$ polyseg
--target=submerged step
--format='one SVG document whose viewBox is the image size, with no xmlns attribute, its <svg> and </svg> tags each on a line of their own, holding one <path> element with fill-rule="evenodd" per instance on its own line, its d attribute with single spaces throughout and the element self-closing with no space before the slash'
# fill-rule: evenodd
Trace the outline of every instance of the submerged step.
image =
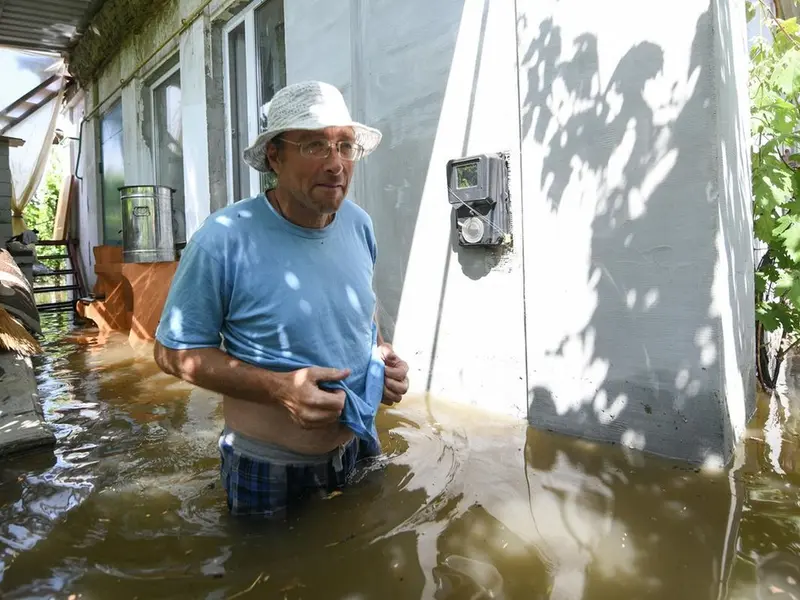
<svg viewBox="0 0 800 600">
<path fill-rule="evenodd" d="M 64 302 L 46 303 L 37 306 L 38 311 L 41 313 L 66 311 L 75 309 L 75 303 L 71 301 L 66 301 Z"/>
<path fill-rule="evenodd" d="M 56 269 L 48 272 L 34 273 L 34 278 L 40 278 L 52 276 L 68 275 L 76 273 L 74 269 Z"/>
<path fill-rule="evenodd" d="M 76 290 L 80 287 L 76 284 L 70 285 L 50 286 L 34 288 L 33 291 L 34 294 L 43 293 L 53 292 L 68 291 Z"/>
</svg>

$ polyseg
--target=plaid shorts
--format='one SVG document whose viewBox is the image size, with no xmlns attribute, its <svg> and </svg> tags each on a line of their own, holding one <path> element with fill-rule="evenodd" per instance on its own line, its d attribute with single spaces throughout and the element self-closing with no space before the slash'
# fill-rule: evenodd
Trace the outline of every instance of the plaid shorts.
<svg viewBox="0 0 800 600">
<path fill-rule="evenodd" d="M 326 462 L 294 465 L 255 459 L 236 451 L 225 439 L 224 434 L 219 440 L 221 481 L 227 495 L 227 503 L 230 513 L 237 516 L 255 516 L 275 518 L 285 518 L 292 508 L 312 493 L 326 495 L 344 486 L 360 460 L 369 456 L 356 438 L 345 446 L 339 461 L 332 458 Z"/>
</svg>

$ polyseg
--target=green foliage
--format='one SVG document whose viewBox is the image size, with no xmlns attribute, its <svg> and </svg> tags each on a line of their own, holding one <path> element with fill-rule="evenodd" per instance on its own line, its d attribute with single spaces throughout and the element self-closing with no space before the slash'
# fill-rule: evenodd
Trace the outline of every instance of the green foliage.
<svg viewBox="0 0 800 600">
<path fill-rule="evenodd" d="M 756 271 L 757 321 L 767 332 L 783 329 L 783 338 L 793 344 L 800 329 L 800 170 L 800 88 L 800 27 L 796 18 L 780 19 L 768 7 L 761 5 L 766 16 L 765 23 L 773 39 L 760 39 L 752 45 L 749 84 L 753 142 L 752 165 L 755 237 L 767 245 L 769 257 Z M 748 20 L 754 18 L 756 11 L 755 3 L 747 2 Z M 787 350 L 785 346 L 778 350 L 779 358 Z"/>
<path fill-rule="evenodd" d="M 37 230 L 40 239 L 50 239 L 52 235 L 59 196 L 63 178 L 65 174 L 65 157 L 62 148 L 54 146 L 51 151 L 45 175 L 33 197 L 24 208 L 23 215 L 25 223 L 28 228 Z"/>
</svg>

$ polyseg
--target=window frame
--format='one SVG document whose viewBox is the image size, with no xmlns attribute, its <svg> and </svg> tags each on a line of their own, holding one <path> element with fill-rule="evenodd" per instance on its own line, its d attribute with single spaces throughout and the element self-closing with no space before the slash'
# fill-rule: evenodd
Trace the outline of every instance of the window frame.
<svg viewBox="0 0 800 600">
<path fill-rule="evenodd" d="M 234 198 L 234 176 L 238 175 L 238 169 L 234 169 L 233 144 L 232 136 L 233 126 L 233 107 L 231 93 L 231 72 L 230 41 L 231 35 L 243 22 L 245 27 L 245 88 L 247 112 L 247 141 L 254 138 L 253 132 L 257 130 L 256 115 L 257 111 L 255 95 L 251 87 L 256 80 L 256 48 L 250 42 L 255 38 L 255 8 L 264 2 L 255 3 L 227 22 L 222 30 L 223 42 L 222 46 L 223 52 L 224 94 L 226 138 L 226 172 L 227 204 L 229 205 L 248 196 L 257 195 L 259 186 L 259 176 L 253 169 L 249 169 L 249 190 L 242 190 L 243 198 Z"/>
<path fill-rule="evenodd" d="M 124 104 L 122 92 L 118 91 L 106 100 L 102 109 L 94 116 L 95 132 L 95 155 L 96 164 L 95 168 L 98 196 L 100 200 L 97 212 L 97 216 L 99 223 L 98 239 L 101 240 L 101 244 L 120 247 L 124 247 L 124 236 L 120 237 L 119 243 L 107 238 L 106 209 L 107 202 L 111 200 L 106 198 L 106 155 L 104 151 L 103 128 L 104 119 L 119 106 L 121 121 L 121 146 L 123 173 L 123 186 L 128 182 L 124 181 L 127 176 L 125 168 L 125 137 Z M 121 226 L 123 226 L 124 217 L 120 213 L 121 221 Z M 116 201 L 119 201 L 119 194 L 116 194 Z"/>
<path fill-rule="evenodd" d="M 159 153 L 158 134 L 158 125 L 156 117 L 156 96 L 155 92 L 158 87 L 164 83 L 176 73 L 181 73 L 180 60 L 175 60 L 174 56 L 163 62 L 167 63 L 174 59 L 176 63 L 157 78 L 147 82 L 147 89 L 151 127 L 151 163 L 153 176 L 153 180 L 157 182 L 159 169 L 158 166 Z M 181 81 L 181 92 L 183 87 Z"/>
<path fill-rule="evenodd" d="M 222 56 L 224 79 L 225 133 L 226 189 L 227 194 L 226 205 L 230 205 L 241 199 L 254 196 L 262 192 L 262 175 L 252 168 L 248 169 L 248 189 L 241 191 L 242 198 L 234 197 L 234 177 L 238 175 L 238 168 L 234 161 L 232 137 L 234 109 L 232 94 L 230 43 L 231 33 L 244 23 L 245 41 L 245 84 L 247 119 L 247 144 L 251 143 L 259 133 L 259 108 L 258 103 L 259 89 L 258 64 L 259 63 L 256 24 L 256 13 L 262 6 L 271 2 L 279 2 L 283 4 L 283 0 L 260 0 L 249 5 L 221 27 L 222 45 Z"/>
</svg>

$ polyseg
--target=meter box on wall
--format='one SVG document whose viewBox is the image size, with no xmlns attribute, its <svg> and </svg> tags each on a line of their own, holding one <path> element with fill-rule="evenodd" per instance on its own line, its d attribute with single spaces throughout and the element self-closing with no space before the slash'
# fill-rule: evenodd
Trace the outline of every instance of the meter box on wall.
<svg viewBox="0 0 800 600">
<path fill-rule="evenodd" d="M 448 199 L 455 212 L 454 224 L 457 230 L 460 246 L 484 246 L 488 247 L 507 245 L 511 243 L 510 202 L 508 188 L 508 155 L 502 154 L 484 154 L 450 160 L 447 164 Z"/>
</svg>

